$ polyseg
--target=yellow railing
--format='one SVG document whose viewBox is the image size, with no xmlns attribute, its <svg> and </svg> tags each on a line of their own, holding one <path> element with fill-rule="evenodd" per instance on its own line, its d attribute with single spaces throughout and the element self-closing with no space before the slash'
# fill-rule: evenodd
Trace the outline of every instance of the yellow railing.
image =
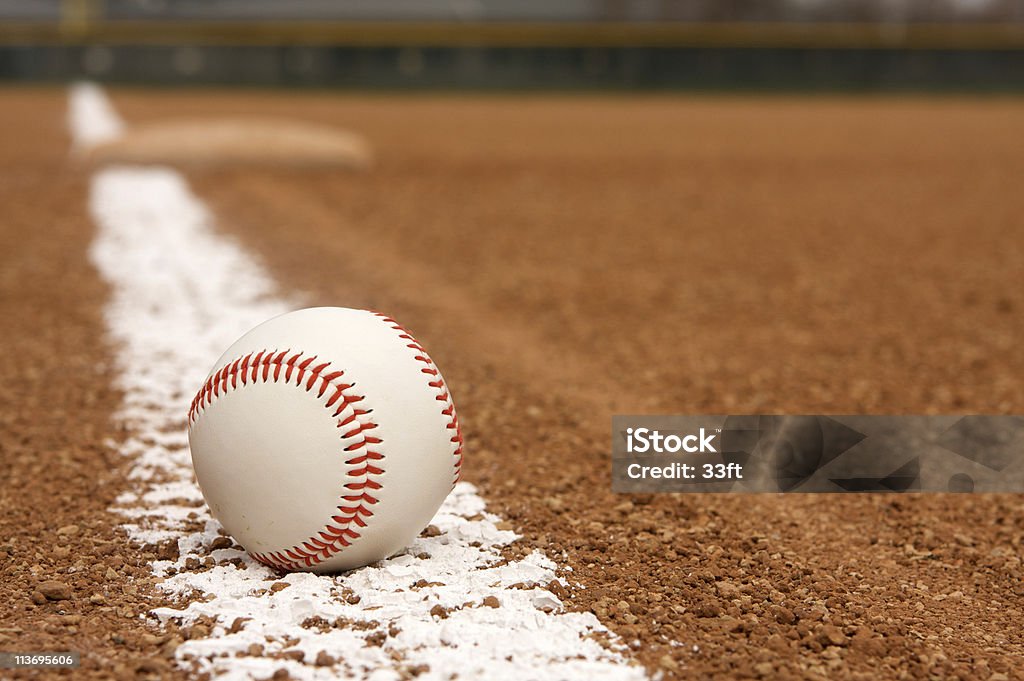
<svg viewBox="0 0 1024 681">
<path fill-rule="evenodd" d="M 794 23 L 597 23 L 506 23 L 358 22 L 301 21 L 275 22 L 105 21 L 95 19 L 94 3 L 66 0 L 71 11 L 61 23 L 27 22 L 0 22 L 0 44 L 147 44 L 402 46 L 589 47 L 724 47 L 749 48 L 928 49 L 974 50 L 981 49 L 1024 50 L 1024 24 L 908 24 L 904 25 L 855 23 L 814 24 Z"/>
</svg>

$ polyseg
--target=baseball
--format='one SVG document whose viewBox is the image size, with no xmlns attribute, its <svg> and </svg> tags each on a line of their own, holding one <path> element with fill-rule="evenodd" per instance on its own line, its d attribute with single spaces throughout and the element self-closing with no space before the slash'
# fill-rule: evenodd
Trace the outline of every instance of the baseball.
<svg viewBox="0 0 1024 681">
<path fill-rule="evenodd" d="M 188 416 L 188 435 L 196 477 L 211 511 L 233 538 L 260 562 L 280 570 L 337 571 L 359 567 L 387 557 L 405 547 L 428 524 L 459 477 L 462 457 L 462 436 L 451 395 L 439 371 L 420 344 L 394 320 L 376 312 L 342 308 L 311 308 L 284 314 L 259 325 L 235 342 L 218 360 L 193 401 Z"/>
</svg>

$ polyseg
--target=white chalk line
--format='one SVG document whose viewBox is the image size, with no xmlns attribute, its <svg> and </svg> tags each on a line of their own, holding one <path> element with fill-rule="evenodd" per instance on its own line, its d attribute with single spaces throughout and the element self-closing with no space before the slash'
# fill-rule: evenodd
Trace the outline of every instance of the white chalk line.
<svg viewBox="0 0 1024 681">
<path fill-rule="evenodd" d="M 299 306 L 281 297 L 270 277 L 239 244 L 215 232 L 210 214 L 179 173 L 167 168 L 115 167 L 94 172 L 89 207 L 98 231 L 90 257 L 113 291 L 105 313 L 108 332 L 118 346 L 116 380 L 126 397 L 115 418 L 128 428 L 122 451 L 134 460 L 130 475 L 134 488 L 118 500 L 130 539 L 142 543 L 176 540 L 179 558 L 152 564 L 160 588 L 172 597 L 193 598 L 184 609 L 156 608 L 150 615 L 188 625 L 204 617 L 216 622 L 210 637 L 187 640 L 175 653 L 180 666 L 226 679 L 266 678 L 281 668 L 297 679 L 396 679 L 418 667 L 421 679 L 640 679 L 644 671 L 626 661 L 614 639 L 592 614 L 566 612 L 558 598 L 542 586 L 556 579 L 556 563 L 539 553 L 505 564 L 499 554 L 517 535 L 501 528 L 471 484 L 460 483 L 434 519 L 439 535 L 420 538 L 398 556 L 337 577 L 298 573 L 281 577 L 234 548 L 211 548 L 221 529 L 209 514 L 192 474 L 185 429 L 187 405 L 215 359 L 238 336 L 265 319 Z M 117 137 L 124 126 L 101 90 L 88 84 L 72 88 L 69 119 L 76 149 Z M 208 569 L 195 569 L 209 557 L 218 562 Z M 273 656 L 301 652 L 303 660 Z M 614 642 L 615 651 L 599 644 L 598 638 Z M 251 655 L 254 646 L 262 646 L 262 655 Z"/>
</svg>

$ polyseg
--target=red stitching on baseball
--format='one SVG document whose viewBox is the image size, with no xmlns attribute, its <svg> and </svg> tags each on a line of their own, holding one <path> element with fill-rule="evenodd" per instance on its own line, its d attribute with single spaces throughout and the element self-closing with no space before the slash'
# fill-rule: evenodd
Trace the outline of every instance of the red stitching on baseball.
<svg viewBox="0 0 1024 681">
<path fill-rule="evenodd" d="M 407 342 L 406 347 L 415 351 L 414 359 L 426 366 L 420 372 L 437 378 L 426 383 L 437 393 L 434 399 L 444 403 L 445 407 L 440 412 L 449 420 L 445 428 L 455 431 L 450 439 L 451 443 L 456 446 L 453 452 L 454 462 L 454 472 L 453 487 L 461 478 L 461 471 L 464 443 L 454 403 L 446 386 L 437 369 L 425 350 L 411 334 L 395 320 L 379 312 L 373 312 L 394 330 L 399 332 L 399 337 Z"/>
<path fill-rule="evenodd" d="M 342 503 L 337 508 L 340 514 L 331 517 L 332 522 L 302 543 L 284 550 L 266 553 L 249 553 L 254 559 L 273 568 L 291 570 L 313 567 L 339 553 L 361 535 L 349 526 L 366 527 L 365 518 L 374 515 L 370 507 L 379 500 L 365 490 L 381 490 L 381 484 L 372 478 L 385 472 L 379 464 L 385 457 L 370 446 L 382 443 L 381 438 L 366 434 L 378 426 L 374 421 L 364 419 L 369 411 L 352 407 L 349 414 L 338 421 L 337 427 L 346 429 L 340 436 L 344 441 L 362 435 L 360 440 L 341 449 L 344 453 L 357 452 L 345 460 L 349 477 L 362 477 L 361 481 L 348 483 L 343 486 L 351 493 L 340 496 Z M 344 375 L 343 371 L 335 370 L 324 373 L 330 366 L 329 361 L 310 368 L 316 357 L 309 357 L 300 362 L 303 352 L 297 352 L 288 357 L 289 350 L 279 352 L 263 350 L 247 354 L 229 363 L 209 377 L 192 402 L 187 416 L 190 427 L 194 424 L 201 412 L 223 393 L 237 388 L 239 381 L 244 386 L 251 382 L 281 382 L 282 366 L 284 370 L 283 382 L 311 392 L 316 384 L 320 383 L 317 399 L 323 398 L 329 387 L 335 389 L 324 405 L 335 419 L 349 407 L 363 400 L 365 396 L 346 394 L 354 385 L 336 381 Z M 309 377 L 304 386 L 303 380 L 308 372 Z"/>
</svg>

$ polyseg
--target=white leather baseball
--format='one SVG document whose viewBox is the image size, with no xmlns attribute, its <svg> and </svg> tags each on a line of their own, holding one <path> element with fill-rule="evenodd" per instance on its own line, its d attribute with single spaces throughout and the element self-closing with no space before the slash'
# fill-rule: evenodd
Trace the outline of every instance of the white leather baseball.
<svg viewBox="0 0 1024 681">
<path fill-rule="evenodd" d="M 288 313 L 267 321 L 244 335 L 221 356 L 194 400 L 188 416 L 190 448 L 197 479 L 211 511 L 229 533 L 256 559 L 277 569 L 325 572 L 349 569 L 374 562 L 401 550 L 427 525 L 459 477 L 462 457 L 462 439 L 454 406 L 444 380 L 420 344 L 394 320 L 375 312 L 342 308 L 311 308 Z"/>
</svg>

